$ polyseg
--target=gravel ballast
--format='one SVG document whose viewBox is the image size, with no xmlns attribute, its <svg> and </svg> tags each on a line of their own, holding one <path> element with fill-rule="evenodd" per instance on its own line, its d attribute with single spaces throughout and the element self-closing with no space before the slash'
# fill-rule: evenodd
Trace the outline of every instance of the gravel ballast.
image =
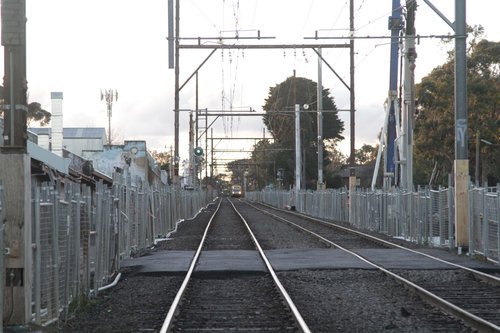
<svg viewBox="0 0 500 333">
<path fill-rule="evenodd" d="M 473 332 L 460 322 L 423 302 L 396 282 L 379 271 L 354 269 L 342 270 L 302 270 L 279 272 L 278 276 L 301 312 L 313 332 Z M 125 272 L 117 286 L 99 294 L 86 309 L 81 308 L 72 319 L 65 323 L 61 321 L 50 328 L 52 332 L 159 332 L 159 327 L 149 325 L 164 317 L 183 279 L 182 275 L 165 274 L 156 276 L 139 274 L 131 270 Z M 243 214 L 254 230 L 256 235 L 268 249 L 291 248 L 324 248 L 325 244 L 313 240 L 307 235 L 272 219 L 264 218 L 262 213 L 245 208 Z M 176 231 L 170 234 L 169 240 L 158 243 L 153 249 L 141 252 L 141 255 L 147 255 L 149 251 L 178 250 L 196 250 L 209 219 L 217 205 L 213 204 L 195 218 L 179 223 Z"/>
</svg>

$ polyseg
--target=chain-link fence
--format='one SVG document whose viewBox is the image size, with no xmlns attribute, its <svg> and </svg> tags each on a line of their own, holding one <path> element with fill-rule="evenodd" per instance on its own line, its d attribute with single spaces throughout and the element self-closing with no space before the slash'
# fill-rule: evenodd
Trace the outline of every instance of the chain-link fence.
<svg viewBox="0 0 500 333">
<path fill-rule="evenodd" d="M 394 189 L 387 191 L 357 189 L 352 195 L 351 200 L 353 216 L 349 220 L 349 193 L 345 189 L 318 191 L 301 191 L 297 194 L 293 191 L 274 191 L 250 192 L 246 195 L 249 199 L 263 202 L 281 208 L 294 206 L 297 211 L 313 216 L 332 220 L 347 221 L 358 228 L 379 232 L 424 245 L 450 248 L 454 246 L 454 188 L 439 188 L 435 190 L 427 188 L 420 188 L 412 193 Z M 469 253 L 474 254 L 481 254 L 497 264 L 500 256 L 500 200 L 497 188 L 474 188 L 469 191 L 469 227 Z"/>
<path fill-rule="evenodd" d="M 128 257 L 135 252 L 153 244 L 157 236 L 163 236 L 174 229 L 176 221 L 192 217 L 200 209 L 213 199 L 212 194 L 204 191 L 184 191 L 165 186 L 151 188 L 137 179 L 133 184 L 130 179 L 115 174 L 112 185 L 101 181 L 86 185 L 65 179 L 50 183 L 34 183 L 32 191 L 33 213 L 33 273 L 33 316 L 36 323 L 45 325 L 67 315 L 71 307 L 77 305 L 92 294 L 96 294 L 113 279 L 120 267 L 120 260 Z"/>
</svg>

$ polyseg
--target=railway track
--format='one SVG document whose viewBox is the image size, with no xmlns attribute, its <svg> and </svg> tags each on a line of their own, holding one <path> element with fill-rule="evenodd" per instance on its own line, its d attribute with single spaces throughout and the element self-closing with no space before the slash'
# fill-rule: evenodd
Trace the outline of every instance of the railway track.
<svg viewBox="0 0 500 333">
<path fill-rule="evenodd" d="M 281 210 L 266 205 L 246 203 L 271 217 L 317 237 L 323 242 L 328 242 L 333 247 L 350 253 L 380 270 L 419 295 L 423 299 L 481 332 L 500 332 L 500 278 L 412 249 L 405 248 L 401 246 L 373 236 L 337 225 L 329 221 L 325 221 L 307 216 L 298 213 Z M 406 251 L 410 258 L 416 255 L 421 256 L 427 260 L 436 262 L 449 268 L 435 270 L 397 269 L 386 268 L 383 262 L 376 262 L 367 257 L 367 249 L 392 249 Z"/>
<path fill-rule="evenodd" d="M 279 332 L 309 332 L 309 328 L 298 311 L 277 277 L 265 255 L 245 220 L 228 200 L 222 199 L 215 213 L 211 217 L 185 278 L 171 306 L 160 332 L 228 332 L 232 331 Z M 263 266 L 267 269 L 263 272 L 247 272 L 243 273 L 237 269 L 221 272 L 197 272 L 196 268 L 199 263 L 201 255 L 208 250 L 216 251 L 239 250 L 258 250 Z"/>
</svg>

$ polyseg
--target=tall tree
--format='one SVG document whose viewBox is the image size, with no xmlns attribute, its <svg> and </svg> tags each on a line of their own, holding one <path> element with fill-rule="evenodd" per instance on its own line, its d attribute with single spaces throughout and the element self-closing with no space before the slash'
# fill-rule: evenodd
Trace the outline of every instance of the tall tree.
<svg viewBox="0 0 500 333">
<path fill-rule="evenodd" d="M 245 171 L 249 173 L 249 177 L 253 180 L 254 176 L 253 167 L 255 165 L 251 160 L 247 159 L 240 159 L 232 161 L 227 164 L 227 168 L 231 173 L 231 183 L 236 184 L 243 185 L 245 175 Z"/>
<path fill-rule="evenodd" d="M 373 146 L 366 144 L 365 144 L 360 148 L 355 150 L 355 163 L 358 165 L 365 165 L 374 164 L 376 161 L 377 156 L 378 148 L 377 146 Z"/>
<path fill-rule="evenodd" d="M 167 152 L 163 152 L 155 150 L 153 150 L 149 152 L 158 165 L 161 170 L 169 171 L 170 165 L 170 154 Z"/>
<path fill-rule="evenodd" d="M 51 113 L 43 109 L 40 103 L 36 102 L 32 102 L 28 104 L 27 123 L 27 127 L 31 127 L 30 126 L 32 122 L 40 122 L 40 126 L 45 126 L 50 122 L 51 118 Z M 0 85 L 0 104 L 4 104 L 4 87 Z M 4 111 L 0 110 L 0 116 L 3 116 L 3 112 Z"/>
<path fill-rule="evenodd" d="M 42 127 L 48 125 L 51 119 L 51 113 L 43 109 L 40 103 L 36 102 L 33 102 L 28 105 L 27 122 L 28 122 L 27 126 L 30 127 L 32 122 L 39 122 Z"/>
<path fill-rule="evenodd" d="M 415 164 L 416 168 L 415 181 L 420 184 L 427 184 L 432 174 L 438 175 L 436 183 L 447 185 L 447 174 L 451 172 L 454 159 L 455 124 L 454 115 L 454 61 L 452 52 L 447 62 L 437 67 L 417 85 L 416 89 L 419 106 L 417 118 L 415 124 Z M 479 39 L 483 30 L 477 26 L 473 31 L 473 37 L 469 46 L 467 87 L 468 91 L 468 125 L 470 170 L 473 176 L 475 172 L 476 143 L 480 141 L 480 157 L 486 177 L 494 183 L 500 180 L 500 147 L 484 144 L 479 140 L 484 139 L 495 144 L 500 144 L 500 42 L 493 42 Z M 476 136 L 479 131 L 480 137 Z"/>
<path fill-rule="evenodd" d="M 309 79 L 300 77 L 289 77 L 284 81 L 269 89 L 269 94 L 265 101 L 263 108 L 266 112 L 264 123 L 275 139 L 274 146 L 287 149 L 277 155 L 283 162 L 277 163 L 275 168 L 283 168 L 285 172 L 285 183 L 293 183 L 294 173 L 294 159 L 295 127 L 294 110 L 296 104 L 309 106 L 307 110 L 301 109 L 300 132 L 302 148 L 302 154 L 306 178 L 306 186 L 314 188 L 316 184 L 317 168 L 317 83 Z M 323 140 L 343 140 L 342 134 L 345 125 L 338 117 L 337 109 L 333 99 L 330 95 L 329 89 L 323 89 Z M 327 157 L 326 150 L 323 156 Z"/>
<path fill-rule="evenodd" d="M 294 131 L 290 131 L 294 126 L 294 116 L 295 104 L 302 106 L 307 104 L 310 108 L 301 111 L 301 137 L 307 144 L 316 143 L 317 133 L 317 83 L 309 79 L 300 77 L 289 77 L 283 82 L 269 89 L 269 94 L 265 101 L 263 108 L 266 112 L 264 119 L 264 123 L 275 139 L 279 142 L 293 144 L 294 140 Z M 341 140 L 344 128 L 344 124 L 338 117 L 337 108 L 332 97 L 330 96 L 329 89 L 323 89 L 323 123 L 323 138 Z"/>
</svg>

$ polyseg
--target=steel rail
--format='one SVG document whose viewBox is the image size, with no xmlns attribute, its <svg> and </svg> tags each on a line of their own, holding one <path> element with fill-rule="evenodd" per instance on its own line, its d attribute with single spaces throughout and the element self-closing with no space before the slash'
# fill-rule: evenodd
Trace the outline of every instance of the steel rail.
<svg viewBox="0 0 500 333">
<path fill-rule="evenodd" d="M 389 247 L 396 248 L 417 254 L 452 266 L 467 271 L 472 274 L 486 282 L 496 285 L 500 286 L 500 278 L 462 265 L 451 262 L 445 260 L 413 249 L 407 248 L 398 244 L 393 243 L 362 232 L 345 227 L 326 221 L 309 216 L 301 213 L 288 211 L 284 211 L 289 214 L 295 215 L 300 217 L 326 225 L 330 227 L 335 228 L 351 233 Z M 279 209 L 268 205 L 264 205 L 274 210 L 283 211 Z"/>
<path fill-rule="evenodd" d="M 231 200 L 229 200 L 234 210 L 238 215 L 241 219 L 245 225 L 254 243 L 258 250 L 259 254 L 261 258 L 264 262 L 278 289 L 292 313 L 296 322 L 299 326 L 300 330 L 304 333 L 309 333 L 311 332 L 308 326 L 289 295 L 278 278 L 273 268 L 253 232 L 245 219 L 237 209 Z"/>
<path fill-rule="evenodd" d="M 407 279 L 402 277 L 350 250 L 315 233 L 284 218 L 261 209 L 251 204 L 246 201 L 247 204 L 264 213 L 276 219 L 291 225 L 316 237 L 359 259 L 377 269 L 401 283 L 405 286 L 410 288 L 424 299 L 451 315 L 462 320 L 467 324 L 481 332 L 500 332 L 500 327 L 477 316 L 461 308 L 412 282 Z M 500 281 L 500 279 L 466 267 L 410 249 L 401 246 L 360 232 L 303 215 L 286 211 L 288 213 L 296 215 L 329 225 L 331 227 L 341 229 L 355 234 L 369 236 L 368 238 L 402 249 L 415 253 L 424 255 L 428 257 L 475 274 L 478 273 L 479 275 L 494 278 L 493 281 Z M 281 210 L 265 205 L 273 209 L 281 211 Z"/>
<path fill-rule="evenodd" d="M 220 208 L 222 201 L 221 199 L 218 204 L 217 208 L 212 216 L 211 216 L 203 235 L 197 250 L 191 262 L 191 264 L 181 286 L 178 291 L 172 303 L 162 326 L 159 333 L 167 333 L 171 326 L 173 322 L 174 317 L 179 305 L 181 299 L 185 292 L 190 279 L 194 270 L 199 257 L 209 229 L 211 224 L 213 220 Z"/>
<path fill-rule="evenodd" d="M 200 255 L 207 235 L 213 220 L 220 208 L 222 201 L 220 199 L 217 208 L 211 217 L 206 227 L 199 245 L 191 262 L 190 266 L 181 286 L 178 291 L 170 307 L 159 333 L 167 333 L 171 328 L 181 300 L 186 290 Z M 242 216 L 236 209 L 233 203 L 229 200 L 234 210 L 242 220 L 250 234 L 253 241 L 273 280 L 284 300 L 291 311 L 300 330 L 304 333 L 311 333 L 311 332 L 307 325 L 288 294 L 282 285 L 267 258 L 245 219 Z"/>
</svg>

